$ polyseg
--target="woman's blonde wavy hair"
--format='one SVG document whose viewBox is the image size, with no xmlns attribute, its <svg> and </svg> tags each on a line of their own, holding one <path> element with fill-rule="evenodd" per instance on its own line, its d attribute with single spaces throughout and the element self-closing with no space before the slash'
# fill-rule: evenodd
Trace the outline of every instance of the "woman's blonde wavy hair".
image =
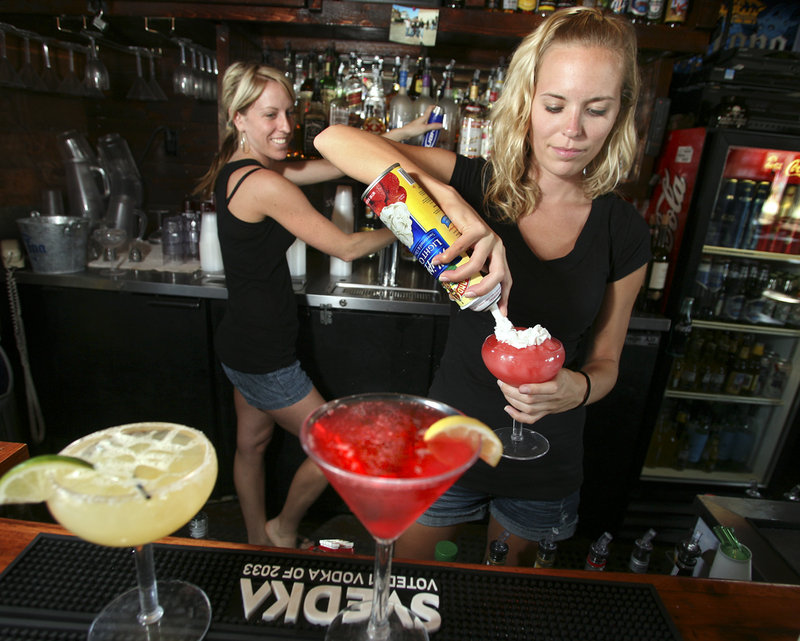
<svg viewBox="0 0 800 641">
<path fill-rule="evenodd" d="M 498 219 L 514 223 L 522 216 L 535 210 L 541 198 L 541 189 L 533 177 L 535 170 L 530 139 L 530 118 L 537 76 L 543 56 L 551 46 L 569 44 L 604 47 L 619 54 L 623 70 L 621 107 L 615 123 L 602 149 L 584 170 L 584 191 L 588 198 L 593 198 L 613 190 L 629 171 L 634 161 L 637 146 L 634 118 L 639 92 L 636 34 L 631 24 L 625 20 L 593 8 L 577 7 L 557 11 L 524 39 L 516 50 L 510 63 L 503 91 L 491 112 L 494 145 L 490 162 L 493 170 L 486 195 L 486 203 L 495 206 Z"/>
<path fill-rule="evenodd" d="M 204 176 L 199 181 L 195 192 L 206 199 L 213 193 L 215 182 L 223 166 L 228 162 L 235 151 L 238 143 L 238 134 L 233 121 L 236 114 L 247 110 L 260 96 L 266 84 L 271 81 L 279 83 L 286 91 L 293 103 L 295 99 L 294 87 L 279 69 L 255 62 L 235 62 L 224 72 L 219 112 L 220 123 L 223 130 L 220 148 L 211 166 Z"/>
</svg>

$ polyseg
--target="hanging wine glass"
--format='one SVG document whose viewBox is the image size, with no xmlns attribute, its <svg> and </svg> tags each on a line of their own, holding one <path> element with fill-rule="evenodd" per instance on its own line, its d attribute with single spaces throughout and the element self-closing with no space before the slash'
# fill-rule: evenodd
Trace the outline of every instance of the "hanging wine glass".
<svg viewBox="0 0 800 641">
<path fill-rule="evenodd" d="M 191 96 L 198 99 L 202 98 L 203 75 L 198 66 L 198 53 L 196 49 L 192 47 L 191 54 Z"/>
<path fill-rule="evenodd" d="M 70 95 L 83 95 L 85 92 L 82 84 L 75 71 L 74 52 L 73 47 L 67 47 L 68 59 L 68 71 L 63 77 L 59 86 L 59 92 Z"/>
<path fill-rule="evenodd" d="M 186 49 L 186 41 L 183 39 L 179 39 L 178 42 L 180 50 L 180 62 L 176 67 L 173 76 L 173 87 L 175 94 L 181 95 L 192 96 L 192 77 L 191 68 L 187 62 Z"/>
<path fill-rule="evenodd" d="M 161 101 L 167 101 L 167 97 L 157 81 L 156 77 L 155 64 L 154 60 L 155 56 L 153 52 L 148 50 L 146 53 L 149 59 L 149 70 L 148 85 L 154 97 L 154 100 Z"/>
<path fill-rule="evenodd" d="M 6 32 L 0 29 L 0 85 L 12 87 L 22 87 L 22 82 L 19 75 L 7 56 L 6 43 Z"/>
<path fill-rule="evenodd" d="M 99 58 L 97 51 L 96 43 L 94 37 L 88 36 L 90 43 L 88 49 L 84 81 L 87 91 L 87 95 L 100 98 L 104 97 L 103 92 L 110 88 L 110 82 L 108 70 L 104 64 Z"/>
<path fill-rule="evenodd" d="M 41 79 L 47 91 L 52 92 L 58 91 L 60 85 L 60 81 L 56 72 L 52 65 L 49 46 L 46 41 L 42 41 L 42 51 L 44 68 L 42 72 Z"/>
<path fill-rule="evenodd" d="M 24 36 L 23 39 L 24 62 L 19 72 L 20 80 L 25 88 L 35 91 L 46 91 L 47 89 L 42 80 L 35 70 L 31 62 L 30 39 L 28 36 Z"/>
<path fill-rule="evenodd" d="M 136 67 L 137 75 L 131 88 L 128 92 L 126 97 L 130 100 L 151 101 L 156 99 L 151 90 L 147 82 L 143 76 L 141 58 L 141 50 L 137 47 L 134 52 L 135 53 Z"/>
</svg>

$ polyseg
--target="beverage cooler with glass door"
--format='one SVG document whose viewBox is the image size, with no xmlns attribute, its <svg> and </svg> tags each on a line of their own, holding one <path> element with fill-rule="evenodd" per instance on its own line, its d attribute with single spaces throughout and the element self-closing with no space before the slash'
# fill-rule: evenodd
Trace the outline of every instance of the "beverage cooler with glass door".
<svg viewBox="0 0 800 641">
<path fill-rule="evenodd" d="M 642 480 L 717 485 L 767 486 L 793 425 L 800 371 L 800 300 L 800 137 L 727 129 L 708 129 L 706 134 L 692 198 L 664 307 L 672 322 L 670 337 L 662 351 L 650 404 L 654 425 L 641 474 Z"/>
</svg>

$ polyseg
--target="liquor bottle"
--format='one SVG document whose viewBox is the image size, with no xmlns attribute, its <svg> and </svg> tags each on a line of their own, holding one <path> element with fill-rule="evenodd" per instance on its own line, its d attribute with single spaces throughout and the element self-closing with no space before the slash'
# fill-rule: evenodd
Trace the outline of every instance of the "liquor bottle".
<svg viewBox="0 0 800 641">
<path fill-rule="evenodd" d="M 478 100 L 479 94 L 480 70 L 476 69 L 469 87 L 469 97 L 463 108 L 459 137 L 459 148 L 458 153 L 470 158 L 475 158 L 480 156 L 482 148 L 482 139 L 485 126 L 485 113 Z"/>
<path fill-rule="evenodd" d="M 294 55 L 292 49 L 291 42 L 286 40 L 284 47 L 284 51 L 282 59 L 284 75 L 293 83 L 294 65 Z"/>
<path fill-rule="evenodd" d="M 517 0 L 501 0 L 501 7 L 503 12 L 508 13 L 514 13 L 518 10 L 518 5 Z"/>
<path fill-rule="evenodd" d="M 496 566 L 501 565 L 505 565 L 507 556 L 509 549 L 508 544 L 505 542 L 509 534 L 506 530 L 499 538 L 492 541 L 489 548 L 489 556 L 485 564 Z"/>
<path fill-rule="evenodd" d="M 370 77 L 371 81 L 364 102 L 364 120 L 362 124 L 362 129 L 376 134 L 380 134 L 386 132 L 386 103 L 383 89 L 382 74 L 382 60 L 376 56 L 373 61 Z"/>
<path fill-rule="evenodd" d="M 349 110 L 345 94 L 345 81 L 347 65 L 344 61 L 340 61 L 337 67 L 336 78 L 336 89 L 335 96 L 330 103 L 328 111 L 328 119 L 329 125 L 340 124 L 349 125 Z"/>
<path fill-rule="evenodd" d="M 702 532 L 698 531 L 694 531 L 690 538 L 682 540 L 676 548 L 675 560 L 671 575 L 684 576 L 692 576 L 698 560 L 702 552 L 699 542 L 702 537 Z"/>
<path fill-rule="evenodd" d="M 299 107 L 300 122 L 301 126 L 313 94 L 316 84 L 316 77 L 317 65 L 316 56 L 313 52 L 306 56 L 306 66 L 304 76 L 297 96 Z"/>
<path fill-rule="evenodd" d="M 725 182 L 716 202 L 708 228 L 704 244 L 714 246 L 719 245 L 723 236 L 725 223 L 732 221 L 732 210 L 735 203 L 736 194 L 736 190 L 738 183 L 738 179 L 727 179 Z"/>
<path fill-rule="evenodd" d="M 417 57 L 417 65 L 414 74 L 413 74 L 408 87 L 408 94 L 411 99 L 414 100 L 420 95 L 422 87 L 422 77 L 424 69 L 424 62 L 422 57 Z"/>
<path fill-rule="evenodd" d="M 398 74 L 398 89 L 397 93 L 390 103 L 388 129 L 391 130 L 401 127 L 411 122 L 414 118 L 413 104 L 407 93 L 408 71 L 408 63 L 409 57 L 405 56 L 401 64 Z"/>
<path fill-rule="evenodd" d="M 609 544 L 613 537 L 610 533 L 606 532 L 590 545 L 585 564 L 584 570 L 597 571 L 604 571 L 606 566 L 609 554 Z"/>
<path fill-rule="evenodd" d="M 553 539 L 559 528 L 552 528 L 551 532 L 539 541 L 538 546 L 537 553 L 534 565 L 535 568 L 550 568 L 554 566 L 557 552 L 557 544 Z"/>
<path fill-rule="evenodd" d="M 645 303 L 647 311 L 654 312 L 660 312 L 669 268 L 669 252 L 668 239 L 669 231 L 666 225 L 660 224 L 658 227 L 652 252 L 652 259 L 645 297 Z"/>
<path fill-rule="evenodd" d="M 661 23 L 662 21 L 664 9 L 664 0 L 650 0 L 649 3 L 647 17 L 647 23 L 652 25 Z"/>
<path fill-rule="evenodd" d="M 426 57 L 424 65 L 422 77 L 422 83 L 420 92 L 413 104 L 414 110 L 414 118 L 419 117 L 423 115 L 429 107 L 435 104 L 434 100 L 431 93 L 430 59 Z M 408 141 L 416 145 L 421 145 L 425 135 L 419 135 Z"/>
<path fill-rule="evenodd" d="M 437 103 L 441 106 L 444 112 L 442 121 L 443 127 L 440 134 L 439 147 L 453 151 L 455 148 L 458 130 L 460 125 L 459 112 L 459 107 L 454 98 L 453 79 L 453 68 L 455 64 L 455 60 L 451 60 L 445 71 L 441 86 L 442 94 Z"/>
<path fill-rule="evenodd" d="M 518 0 L 518 11 L 522 13 L 529 14 L 535 13 L 537 4 L 536 0 Z"/>
<path fill-rule="evenodd" d="M 306 158 L 320 157 L 314 145 L 314 140 L 318 134 L 326 128 L 328 124 L 321 95 L 319 83 L 316 82 L 311 98 L 308 104 L 303 123 L 303 153 Z"/>
<path fill-rule="evenodd" d="M 628 7 L 628 0 L 611 0 L 610 4 L 610 8 L 611 12 L 617 15 L 623 16 L 627 15 Z"/>
<path fill-rule="evenodd" d="M 636 540 L 629 561 L 629 569 L 635 573 L 646 573 L 648 568 L 653 547 L 652 541 L 656 535 L 656 531 L 651 528 L 640 538 Z"/>
<path fill-rule="evenodd" d="M 536 10 L 540 17 L 546 18 L 555 11 L 556 7 L 556 0 L 537 0 L 537 6 Z"/>
<path fill-rule="evenodd" d="M 632 22 L 637 23 L 641 23 L 643 24 L 647 22 L 647 16 L 649 8 L 649 0 L 631 0 L 629 4 L 628 11 L 629 16 Z"/>
<path fill-rule="evenodd" d="M 363 80 L 363 72 L 361 59 L 351 52 L 347 76 L 344 83 L 344 96 L 348 111 L 348 124 L 360 129 L 364 119 L 364 98 L 365 88 Z"/>
<path fill-rule="evenodd" d="M 666 0 L 666 8 L 664 18 L 664 23 L 671 27 L 682 26 L 685 22 L 687 17 L 689 0 Z"/>
<path fill-rule="evenodd" d="M 485 0 L 485 4 L 484 6 L 487 11 L 500 11 L 500 0 Z"/>
<path fill-rule="evenodd" d="M 327 117 L 330 112 L 330 108 L 331 102 L 337 97 L 337 82 L 334 73 L 335 53 L 334 49 L 331 45 L 326 51 L 323 62 L 323 71 L 322 76 L 319 80 L 321 94 L 324 112 Z"/>
</svg>

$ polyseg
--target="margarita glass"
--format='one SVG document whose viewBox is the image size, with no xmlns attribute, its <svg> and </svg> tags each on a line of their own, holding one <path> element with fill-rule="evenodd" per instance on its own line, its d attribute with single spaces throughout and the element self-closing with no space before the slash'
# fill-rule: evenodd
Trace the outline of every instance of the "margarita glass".
<svg viewBox="0 0 800 641">
<path fill-rule="evenodd" d="M 328 628 L 325 640 L 426 640 L 429 636 L 422 622 L 406 607 L 389 603 L 391 560 L 394 541 L 477 459 L 481 445 L 479 438 L 458 440 L 444 436 L 425 442 L 423 437 L 427 428 L 436 420 L 461 413 L 442 403 L 420 397 L 389 393 L 351 396 L 325 403 L 307 418 L 301 430 L 301 443 L 306 452 L 320 467 L 332 485 L 376 541 L 376 550 L 372 604 L 357 601 L 341 611 Z"/>
<path fill-rule="evenodd" d="M 151 542 L 173 533 L 188 522 L 202 507 L 212 491 L 217 475 L 217 461 L 214 448 L 202 432 L 177 424 L 149 422 L 117 426 L 89 434 L 68 445 L 60 454 L 81 458 L 93 464 L 94 469 L 79 469 L 66 474 L 53 475 L 54 493 L 47 501 L 48 508 L 58 522 L 77 536 L 96 544 L 115 547 L 134 547 L 138 586 L 117 597 L 93 620 L 88 637 L 89 641 L 156 639 L 163 641 L 195 641 L 203 638 L 210 626 L 211 610 L 208 598 L 199 587 L 180 581 L 156 582 Z"/>
<path fill-rule="evenodd" d="M 515 387 L 530 383 L 541 383 L 553 379 L 564 364 L 565 352 L 562 343 L 553 337 L 546 338 L 542 343 L 518 348 L 506 342 L 500 341 L 494 333 L 485 338 L 481 351 L 481 355 L 486 366 L 493 375 L 500 380 Z M 495 430 L 503 445 L 503 456 L 514 460 L 529 460 L 541 457 L 549 451 L 550 445 L 545 436 L 529 428 L 523 428 L 516 420 L 512 419 L 512 426 Z M 518 332 L 526 329 L 517 327 Z"/>
</svg>

